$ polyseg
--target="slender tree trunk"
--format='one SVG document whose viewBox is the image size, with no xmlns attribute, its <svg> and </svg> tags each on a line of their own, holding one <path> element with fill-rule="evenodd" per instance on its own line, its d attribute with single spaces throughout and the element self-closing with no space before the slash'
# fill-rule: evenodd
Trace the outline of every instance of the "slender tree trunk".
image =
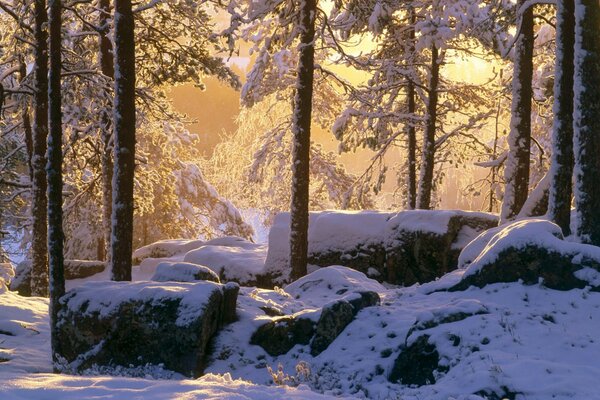
<svg viewBox="0 0 600 400">
<path fill-rule="evenodd" d="M 576 18 L 574 82 L 575 91 L 574 98 L 574 138 L 575 160 L 575 202 L 578 219 L 577 234 L 582 242 L 596 245 L 600 245 L 600 186 L 599 182 L 600 172 L 600 41 L 599 33 L 600 25 L 600 3 L 596 0 L 576 0 L 575 12 Z"/>
<path fill-rule="evenodd" d="M 411 120 L 408 126 L 407 132 L 408 140 L 408 199 L 407 204 L 409 209 L 414 209 L 416 206 L 416 195 L 417 191 L 416 178 L 416 129 Z M 416 20 L 414 9 L 411 7 L 409 10 L 410 27 L 409 32 L 409 61 L 414 64 L 415 44 L 415 31 L 414 27 Z M 416 104 L 415 99 L 416 97 L 414 81 L 413 82 L 414 77 L 410 75 L 407 85 L 407 111 L 411 116 L 415 114 L 416 110 Z"/>
<path fill-rule="evenodd" d="M 292 166 L 293 177 L 292 188 L 290 240 L 290 252 L 291 278 L 295 280 L 307 274 L 309 206 L 309 173 L 310 137 L 312 110 L 314 70 L 314 46 L 315 30 L 316 0 L 302 0 L 300 4 L 300 21 L 302 29 L 295 98 L 292 130 L 294 138 Z"/>
<path fill-rule="evenodd" d="M 50 314 L 52 358 L 55 364 L 58 360 L 59 348 L 59 332 L 57 328 L 57 318 L 60 307 L 59 299 L 65 294 L 64 261 L 63 247 L 64 237 L 62 221 L 62 191 L 63 187 L 62 172 L 63 159 L 62 154 L 62 126 L 61 93 L 61 17 L 62 8 L 61 0 L 49 0 L 49 20 L 50 42 L 49 46 L 50 56 L 49 87 L 48 95 L 49 101 L 49 130 L 47 160 L 48 200 L 48 249 L 50 277 Z"/>
<path fill-rule="evenodd" d="M 574 158 L 573 151 L 573 88 L 574 72 L 575 14 L 574 0 L 557 0 L 556 29 L 556 59 L 554 89 L 554 100 L 553 111 L 554 115 L 553 128 L 553 147 L 550 171 L 551 181 L 549 192 L 549 218 L 560 226 L 565 236 L 571 233 L 570 226 L 572 182 Z"/>
<path fill-rule="evenodd" d="M 103 193 L 102 198 L 102 208 L 103 240 L 99 248 L 104 254 L 100 252 L 99 256 L 107 262 L 110 262 L 111 223 L 112 207 L 112 180 L 113 176 L 112 139 L 112 119 L 109 111 L 103 111 L 100 117 L 102 129 L 101 135 L 103 144 L 103 151 L 101 156 L 102 184 Z M 99 46 L 99 59 L 102 73 L 108 77 L 114 79 L 114 58 L 112 44 L 109 34 L 111 12 L 110 5 L 110 0 L 99 0 L 99 25 L 100 29 Z"/>
<path fill-rule="evenodd" d="M 32 169 L 33 169 L 31 214 L 32 218 L 32 241 L 31 246 L 32 268 L 31 282 L 32 296 L 48 296 L 48 279 L 47 238 L 47 181 L 45 169 L 46 163 L 46 153 L 48 130 L 48 79 L 47 14 L 45 0 L 35 0 L 34 4 L 35 24 L 34 30 L 35 44 L 35 71 L 33 146 Z"/>
<path fill-rule="evenodd" d="M 427 114 L 427 121 L 424 138 L 422 156 L 418 198 L 417 199 L 417 208 L 422 209 L 430 209 L 431 205 L 431 196 L 433 188 L 433 177 L 435 153 L 435 138 L 437 118 L 439 75 L 440 64 L 439 59 L 439 53 L 436 46 L 432 44 L 431 53 L 431 65 L 428 95 Z"/>
<path fill-rule="evenodd" d="M 501 223 L 514 218 L 520 211 L 528 196 L 530 163 L 532 93 L 533 53 L 534 36 L 533 27 L 533 6 L 524 11 L 520 9 L 527 0 L 517 0 L 517 7 L 522 13 L 515 48 L 512 89 L 511 123 L 509 137 L 509 153 L 505 169 L 505 190 L 502 207 L 501 218 Z"/>
<path fill-rule="evenodd" d="M 111 256 L 111 279 L 118 281 L 131 281 L 133 225 L 133 199 L 135 156 L 135 58 L 134 21 L 131 0 L 115 0 L 114 34 L 115 52 L 115 86 L 114 109 L 114 169 L 113 178 Z"/>
<path fill-rule="evenodd" d="M 33 167 L 32 163 L 33 155 L 33 135 L 30 116 L 29 111 L 27 105 L 24 105 L 22 112 L 22 116 L 24 135 L 25 142 L 26 146 L 27 158 L 27 163 L 30 181 L 33 182 Z M 23 82 L 27 75 L 26 67 L 25 62 L 21 59 L 19 62 L 19 83 Z"/>
</svg>

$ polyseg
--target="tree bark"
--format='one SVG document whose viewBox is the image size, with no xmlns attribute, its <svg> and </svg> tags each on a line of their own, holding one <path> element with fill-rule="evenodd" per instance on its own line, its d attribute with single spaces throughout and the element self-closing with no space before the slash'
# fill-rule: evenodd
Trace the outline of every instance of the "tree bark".
<svg viewBox="0 0 600 400">
<path fill-rule="evenodd" d="M 410 121 L 407 128 L 408 144 L 408 197 L 407 205 L 410 210 L 415 209 L 416 205 L 417 190 L 416 179 L 416 129 L 412 121 Z M 411 7 L 409 11 L 410 26 L 409 31 L 409 61 L 414 64 L 415 43 L 415 31 L 414 26 L 416 22 L 415 10 Z M 416 105 L 415 98 L 416 96 L 413 76 L 409 76 L 407 87 L 407 111 L 411 116 L 415 114 L 416 110 Z"/>
<path fill-rule="evenodd" d="M 505 169 L 505 190 L 502 207 L 501 218 L 501 223 L 513 219 L 520 211 L 528 196 L 530 164 L 531 127 L 533 56 L 534 35 L 533 28 L 533 5 L 523 11 L 522 9 L 527 0 L 517 0 L 517 8 L 522 14 L 514 50 L 514 63 L 512 89 L 511 122 L 509 137 L 509 153 Z"/>
<path fill-rule="evenodd" d="M 114 34 L 115 54 L 114 138 L 114 162 L 112 208 L 111 263 L 111 279 L 118 281 L 131 281 L 132 254 L 133 226 L 133 199 L 135 156 L 135 58 L 134 23 L 131 0 L 115 0 Z"/>
<path fill-rule="evenodd" d="M 436 46 L 432 44 L 431 53 L 431 60 L 430 77 L 428 93 L 427 116 L 427 121 L 424 138 L 422 155 L 421 168 L 417 206 L 418 209 L 431 209 L 431 196 L 433 188 L 433 177 L 435 154 L 435 138 L 437 119 L 439 75 L 440 64 L 439 61 L 439 52 Z"/>
<path fill-rule="evenodd" d="M 34 28 L 35 48 L 35 81 L 34 104 L 33 145 L 32 170 L 33 168 L 31 213 L 32 219 L 32 239 L 31 248 L 32 270 L 31 280 L 32 296 L 48 296 L 48 281 L 47 236 L 47 181 L 45 169 L 46 161 L 46 153 L 48 130 L 48 53 L 47 40 L 48 36 L 46 28 L 47 21 L 46 0 L 35 0 L 34 4 L 35 24 Z"/>
<path fill-rule="evenodd" d="M 102 183 L 102 211 L 103 239 L 99 245 L 99 259 L 104 259 L 107 263 L 110 262 L 111 223 L 112 207 L 112 180 L 114 168 L 112 154 L 112 120 L 109 111 L 102 111 L 100 118 L 101 128 L 101 135 L 103 146 L 101 157 Z M 110 0 L 99 0 L 99 53 L 99 60 L 102 73 L 109 78 L 114 79 L 114 59 L 112 43 L 109 36 L 111 10 L 110 5 Z"/>
<path fill-rule="evenodd" d="M 33 167 L 32 163 L 33 155 L 33 134 L 29 112 L 27 105 L 24 105 L 22 112 L 22 116 L 24 135 L 25 142 L 26 146 L 27 158 L 27 163 L 30 181 L 33 182 Z M 19 83 L 23 82 L 27 75 L 26 67 L 25 62 L 21 59 L 19 62 Z"/>
<path fill-rule="evenodd" d="M 57 328 L 57 319 L 60 308 L 59 299 L 65 294 L 64 260 L 63 246 L 64 236 L 62 221 L 62 191 L 63 187 L 62 172 L 63 157 L 62 152 L 62 122 L 61 99 L 61 15 L 62 9 L 61 0 L 49 0 L 50 62 L 48 99 L 49 99 L 49 130 L 47 155 L 48 207 L 48 253 L 50 276 L 50 309 L 51 345 L 53 362 L 58 362 L 59 346 L 59 332 Z"/>
<path fill-rule="evenodd" d="M 578 219 L 577 235 L 582 242 L 596 245 L 600 245 L 600 186 L 598 179 L 600 174 L 600 93 L 600 39 L 598 35 L 600 24 L 600 3 L 596 0 L 575 0 L 576 28 L 575 40 L 574 107 L 575 189 L 575 202 Z"/>
<path fill-rule="evenodd" d="M 301 41 L 293 116 L 293 124 L 292 129 L 294 140 L 292 159 L 292 187 L 290 241 L 290 254 L 291 278 L 295 280 L 307 274 L 309 206 L 309 173 L 310 141 L 314 72 L 314 46 L 315 30 L 316 0 L 302 0 L 300 4 Z"/>
<path fill-rule="evenodd" d="M 553 111 L 554 115 L 553 128 L 553 148 L 550 171 L 551 179 L 549 194 L 549 219 L 558 224 L 566 237 L 571 234 L 570 224 L 572 187 L 574 157 L 573 152 L 573 99 L 574 63 L 573 65 L 575 38 L 575 9 L 574 0 L 557 0 L 556 29 L 556 56 L 554 90 L 554 100 Z"/>
</svg>

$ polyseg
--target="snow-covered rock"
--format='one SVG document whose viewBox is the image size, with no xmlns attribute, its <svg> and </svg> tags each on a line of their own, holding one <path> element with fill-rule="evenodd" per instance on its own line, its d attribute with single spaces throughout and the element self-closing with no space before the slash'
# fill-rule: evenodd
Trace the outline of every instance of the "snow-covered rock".
<svg viewBox="0 0 600 400">
<path fill-rule="evenodd" d="M 202 246 L 206 242 L 203 240 L 175 239 L 170 239 L 166 240 L 163 240 L 147 245 L 137 249 L 133 252 L 133 263 L 137 265 L 147 258 L 164 258 L 171 257 L 178 254 L 182 254 Z"/>
<path fill-rule="evenodd" d="M 200 247 L 185 254 L 183 260 L 190 263 L 202 265 L 208 267 L 218 275 L 223 282 L 227 282 L 231 281 L 246 286 L 262 286 L 261 281 L 264 271 L 265 261 L 267 250 L 264 245 L 256 244 L 241 238 L 231 237 L 227 237 L 209 241 Z"/>
<path fill-rule="evenodd" d="M 436 210 L 415 210 L 392 213 L 369 211 L 355 212 L 335 211 L 311 212 L 309 218 L 309 239 L 308 262 L 311 266 L 322 267 L 333 265 L 343 265 L 360 271 L 373 278 L 390 283 L 409 285 L 418 282 L 430 281 L 457 267 L 457 256 L 461 249 L 482 231 L 497 225 L 498 219 L 496 215 L 484 213 Z M 265 264 L 265 270 L 277 284 L 289 283 L 289 213 L 277 214 L 269 235 L 269 248 Z"/>
<path fill-rule="evenodd" d="M 600 282 L 597 278 L 600 274 L 600 247 L 564 241 L 560 227 L 550 221 L 539 219 L 524 219 L 484 232 L 464 249 L 459 259 L 460 266 L 466 269 L 460 282 L 450 290 L 462 290 L 471 285 L 482 287 L 490 283 L 522 281 L 526 284 L 535 284 L 541 282 L 547 287 L 562 290 L 592 286 L 597 287 Z"/>
<path fill-rule="evenodd" d="M 220 283 L 218 275 L 213 271 L 207 267 L 200 265 L 184 262 L 175 262 L 163 261 L 157 265 L 156 271 L 151 279 L 152 281 L 163 282 L 173 281 L 180 282 L 191 282 L 201 280 L 206 280 Z"/>
<path fill-rule="evenodd" d="M 58 353 L 64 360 L 62 367 L 68 371 L 80 371 L 95 365 L 112 367 L 116 366 L 163 365 L 168 369 L 189 376 L 198 376 L 203 372 L 208 343 L 221 326 L 235 315 L 236 297 L 239 289 L 238 285 L 222 285 L 206 281 L 192 283 L 114 282 L 90 282 L 68 292 L 61 300 L 61 309 L 58 317 L 59 339 Z M 234 310 L 225 310 L 226 306 Z"/>
<path fill-rule="evenodd" d="M 88 260 L 64 260 L 64 275 L 66 280 L 82 279 L 90 277 L 104 271 L 106 267 L 106 263 L 102 261 Z M 16 275 L 11 284 L 10 289 L 17 292 L 23 296 L 31 296 L 31 260 L 25 260 L 17 265 L 16 271 Z"/>
</svg>

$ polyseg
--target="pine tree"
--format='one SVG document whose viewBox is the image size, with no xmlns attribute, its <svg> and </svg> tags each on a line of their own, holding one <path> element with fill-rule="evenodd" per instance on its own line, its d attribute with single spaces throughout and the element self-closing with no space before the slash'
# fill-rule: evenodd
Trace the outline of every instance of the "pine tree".
<svg viewBox="0 0 600 400">
<path fill-rule="evenodd" d="M 569 235 L 571 231 L 570 227 L 573 167 L 574 160 L 573 151 L 573 90 L 574 68 L 573 64 L 575 35 L 575 8 L 573 0 L 558 0 L 556 18 L 556 59 L 554 79 L 554 100 L 553 111 L 554 115 L 553 128 L 553 147 L 550 174 L 551 180 L 549 194 L 549 209 L 548 218 L 560 226 L 565 236 Z"/>
<path fill-rule="evenodd" d="M 575 202 L 578 221 L 577 234 L 582 242 L 600 245 L 600 186 L 597 181 L 600 174 L 600 109 L 600 38 L 598 34 L 600 26 L 600 5 L 597 0 L 575 0 L 576 27 L 575 31 L 574 82 L 574 143 L 575 165 Z"/>
<path fill-rule="evenodd" d="M 529 187 L 530 159 L 531 131 L 533 56 L 534 34 L 533 6 L 526 0 L 518 0 L 517 5 L 518 24 L 516 40 L 514 46 L 514 64 L 513 71 L 511 117 L 510 131 L 508 140 L 510 149 L 505 169 L 505 190 L 502 207 L 501 222 L 514 218 L 520 211 L 527 199 Z"/>
<path fill-rule="evenodd" d="M 114 34 L 115 52 L 115 87 L 114 110 L 114 163 L 112 209 L 111 266 L 111 279 L 118 281 L 131 281 L 134 199 L 133 195 L 134 185 L 136 112 L 135 105 L 135 53 L 134 20 L 131 0 L 115 0 Z"/>
<path fill-rule="evenodd" d="M 61 49 L 62 7 L 61 0 L 49 0 L 49 52 L 50 56 L 49 89 L 47 94 L 49 101 L 49 131 L 47 151 L 47 165 L 46 169 L 48 185 L 48 253 L 50 277 L 50 314 L 52 358 L 54 362 L 58 362 L 57 355 L 61 353 L 58 348 L 59 342 L 57 324 L 57 318 L 60 307 L 59 299 L 65 294 L 64 259 L 63 248 L 64 236 L 62 224 L 63 183 L 62 178 L 62 137 L 61 66 Z"/>
<path fill-rule="evenodd" d="M 292 187 L 290 241 L 290 254 L 291 276 L 294 281 L 307 274 L 308 239 L 310 156 L 311 141 L 310 136 L 312 112 L 314 69 L 314 58 L 315 20 L 317 11 L 316 0 L 301 0 L 300 5 L 300 56 L 297 69 L 297 79 L 292 130 L 294 137 L 292 164 L 293 177 L 292 182 Z"/>
<path fill-rule="evenodd" d="M 33 172 L 31 213 L 32 221 L 32 239 L 31 248 L 32 270 L 32 294 L 38 296 L 48 296 L 48 270 L 47 247 L 47 179 L 45 171 L 46 161 L 46 153 L 48 130 L 48 44 L 46 0 L 35 0 L 34 4 L 35 22 L 34 32 L 35 44 L 35 71 L 33 143 L 32 168 Z"/>
</svg>

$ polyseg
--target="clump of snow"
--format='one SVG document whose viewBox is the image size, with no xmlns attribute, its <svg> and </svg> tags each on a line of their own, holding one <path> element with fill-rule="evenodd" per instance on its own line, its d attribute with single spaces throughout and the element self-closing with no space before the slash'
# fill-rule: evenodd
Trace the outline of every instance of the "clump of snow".
<svg viewBox="0 0 600 400">
<path fill-rule="evenodd" d="M 99 281 L 85 283 L 67 293 L 61 300 L 62 305 L 73 312 L 83 312 L 87 315 L 97 314 L 103 317 L 107 317 L 117 312 L 123 303 L 138 301 L 158 304 L 165 300 L 179 300 L 177 325 L 185 326 L 194 321 L 204 310 L 214 292 L 223 290 L 219 284 L 207 281 L 201 281 L 192 283 L 178 282 L 124 282 Z"/>
<path fill-rule="evenodd" d="M 294 282 L 288 285 L 284 288 L 285 292 L 297 300 L 301 301 L 307 305 L 317 307 L 321 307 L 331 301 L 339 298 L 343 295 L 359 291 L 370 291 L 381 293 L 387 289 L 378 282 L 369 278 L 361 272 L 342 266 L 332 266 L 321 268 Z"/>
<path fill-rule="evenodd" d="M 595 246 L 570 242 L 563 240 L 561 229 L 555 224 L 549 221 L 541 219 L 523 219 L 484 232 L 464 249 L 459 258 L 459 267 L 467 267 L 464 277 L 478 273 L 483 267 L 496 261 L 500 253 L 509 249 L 522 249 L 528 246 L 534 246 L 544 248 L 551 252 L 555 252 L 571 258 L 574 264 L 579 264 L 584 260 L 593 260 L 600 264 L 600 248 Z"/>
<path fill-rule="evenodd" d="M 442 235 L 448 233 L 448 225 L 451 219 L 458 216 L 482 218 L 481 219 L 495 220 L 498 218 L 488 213 L 463 211 L 461 210 L 410 210 L 397 213 L 394 217 L 389 220 L 386 228 L 387 232 L 401 230 L 411 232 L 421 232 L 432 233 Z M 467 234 L 466 230 L 463 234 Z"/>
<path fill-rule="evenodd" d="M 215 282 L 219 282 L 219 278 L 217 274 L 207 267 L 200 265 L 184 262 L 175 262 L 163 261 L 157 265 L 156 271 L 151 280 L 158 282 L 166 282 L 170 281 L 185 282 L 192 282 L 198 280 L 198 276 L 211 276 Z"/>
<path fill-rule="evenodd" d="M 13 265 L 9 261 L 5 263 L 0 263 L 0 293 L 5 292 L 10 284 L 15 275 L 15 271 Z"/>
<path fill-rule="evenodd" d="M 206 266 L 216 273 L 222 280 L 227 281 L 231 280 L 240 283 L 247 283 L 255 281 L 257 276 L 264 272 L 265 260 L 267 256 L 267 249 L 265 245 L 256 244 L 240 238 L 221 238 L 207 242 L 201 247 L 186 254 L 183 260 L 187 262 Z"/>
</svg>

